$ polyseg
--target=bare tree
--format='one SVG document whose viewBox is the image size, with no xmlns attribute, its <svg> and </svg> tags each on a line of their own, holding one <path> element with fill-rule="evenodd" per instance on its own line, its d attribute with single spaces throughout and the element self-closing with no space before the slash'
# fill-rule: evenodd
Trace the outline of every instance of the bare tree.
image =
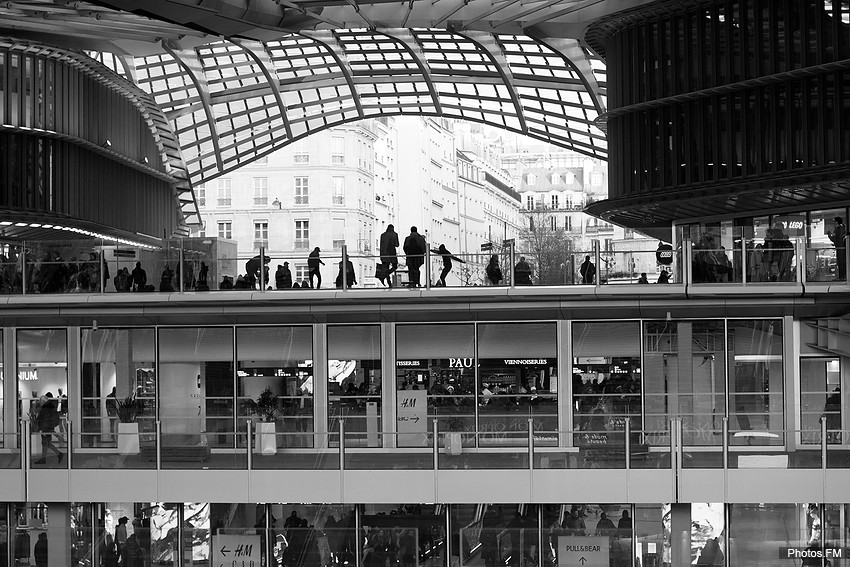
<svg viewBox="0 0 850 567">
<path fill-rule="evenodd" d="M 539 206 L 533 210 L 525 213 L 526 224 L 520 235 L 520 241 L 517 255 L 525 256 L 527 261 L 532 264 L 534 275 L 533 280 L 539 285 L 574 284 L 576 267 L 572 252 L 574 243 L 572 237 L 562 228 L 557 228 L 555 221 L 557 217 L 545 207 Z"/>
</svg>

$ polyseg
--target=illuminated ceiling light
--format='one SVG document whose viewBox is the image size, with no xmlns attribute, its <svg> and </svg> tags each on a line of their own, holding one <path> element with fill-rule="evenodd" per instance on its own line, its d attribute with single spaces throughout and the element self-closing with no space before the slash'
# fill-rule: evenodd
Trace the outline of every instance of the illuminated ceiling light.
<svg viewBox="0 0 850 567">
<path fill-rule="evenodd" d="M 102 147 L 107 148 L 111 148 L 112 144 L 110 140 L 108 139 L 106 139 L 104 143 L 103 142 Z"/>
<path fill-rule="evenodd" d="M 42 226 L 40 223 L 30 223 L 29 226 L 34 228 L 38 228 Z"/>
<path fill-rule="evenodd" d="M 14 224 L 16 225 L 14 226 L 20 227 L 24 227 L 28 226 L 28 223 L 24 222 L 18 222 Z"/>
<path fill-rule="evenodd" d="M 2 221 L 1 223 L 0 221 L 0 225 L 4 226 L 8 226 L 14 224 L 10 221 Z"/>
</svg>

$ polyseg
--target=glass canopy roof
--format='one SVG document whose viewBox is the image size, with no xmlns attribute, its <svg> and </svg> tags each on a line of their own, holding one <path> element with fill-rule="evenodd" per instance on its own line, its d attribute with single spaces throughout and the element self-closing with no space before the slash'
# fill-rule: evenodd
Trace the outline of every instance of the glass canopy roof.
<svg viewBox="0 0 850 567">
<path fill-rule="evenodd" d="M 556 46 L 527 36 L 403 28 L 384 30 L 353 29 L 312 31 L 284 35 L 274 41 L 221 40 L 191 48 L 176 49 L 163 42 L 163 53 L 124 59 L 94 54 L 110 67 L 131 77 L 152 96 L 174 126 L 192 182 L 204 182 L 321 129 L 359 119 L 391 115 L 435 115 L 481 122 L 511 130 L 603 160 L 608 156 L 605 135 L 594 122 L 605 110 L 605 78 L 603 65 L 575 40 L 559 40 Z"/>
</svg>

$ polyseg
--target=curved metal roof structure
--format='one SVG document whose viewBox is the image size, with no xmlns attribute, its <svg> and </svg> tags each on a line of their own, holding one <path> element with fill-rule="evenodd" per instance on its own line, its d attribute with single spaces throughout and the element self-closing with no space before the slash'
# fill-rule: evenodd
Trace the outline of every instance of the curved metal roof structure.
<svg viewBox="0 0 850 567">
<path fill-rule="evenodd" d="M 605 10 L 609 0 L 545 0 L 530 5 L 514 0 L 491 3 L 455 0 L 393 2 L 346 0 L 106 0 L 95 2 L 51 0 L 0 1 L 0 36 L 46 43 L 85 53 L 149 93 L 170 124 L 192 184 L 205 182 L 319 130 L 359 119 L 393 115 L 435 115 L 491 124 L 600 159 L 608 158 L 601 117 L 606 111 L 606 80 L 603 62 L 577 40 L 587 21 Z"/>
<path fill-rule="evenodd" d="M 418 29 L 317 31 L 286 35 L 274 41 L 223 40 L 183 50 L 164 42 L 162 54 L 135 58 L 128 62 L 138 85 L 150 93 L 172 122 L 193 183 L 206 181 L 321 129 L 365 118 L 403 114 L 436 115 L 487 123 L 600 158 L 607 157 L 605 136 L 593 123 L 604 112 L 605 94 L 604 70 L 576 41 L 566 39 L 556 46 L 528 37 Z"/>
</svg>

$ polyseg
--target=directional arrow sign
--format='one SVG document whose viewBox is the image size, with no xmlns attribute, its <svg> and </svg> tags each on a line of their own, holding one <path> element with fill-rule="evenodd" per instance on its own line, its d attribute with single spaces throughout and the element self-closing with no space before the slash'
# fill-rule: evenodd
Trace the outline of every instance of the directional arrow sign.
<svg viewBox="0 0 850 567">
<path fill-rule="evenodd" d="M 609 538 L 604 536 L 598 537 L 558 536 L 558 558 L 557 565 L 565 567 L 569 566 L 588 567 L 609 567 L 609 557 L 610 553 Z"/>
<path fill-rule="evenodd" d="M 212 567 L 259 567 L 261 563 L 261 539 L 259 535 L 251 534 L 215 534 L 213 538 L 212 551 Z"/>
</svg>

